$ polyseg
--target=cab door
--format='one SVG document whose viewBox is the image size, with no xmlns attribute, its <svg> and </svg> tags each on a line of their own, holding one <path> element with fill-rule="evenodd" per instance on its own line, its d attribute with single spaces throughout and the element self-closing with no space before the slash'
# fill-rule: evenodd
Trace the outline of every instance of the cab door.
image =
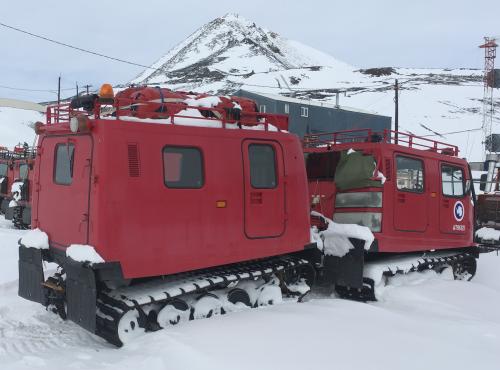
<svg viewBox="0 0 500 370">
<path fill-rule="evenodd" d="M 440 163 L 441 190 L 440 195 L 439 220 L 439 228 L 442 233 L 453 234 L 465 234 L 469 228 L 467 215 L 469 215 L 470 209 L 470 202 L 465 193 L 465 173 L 463 168 L 456 165 L 445 163 Z"/>
<path fill-rule="evenodd" d="M 428 219 L 428 195 L 427 197 L 424 163 L 422 159 L 415 156 L 396 154 L 395 161 L 397 178 L 394 205 L 394 226 L 397 231 L 423 232 L 427 229 Z"/>
<path fill-rule="evenodd" d="M 90 135 L 71 135 L 73 136 L 47 137 L 42 138 L 38 178 L 35 184 L 37 203 L 33 216 L 34 225 L 47 233 L 52 245 L 67 246 L 71 244 L 88 244 L 89 234 L 89 222 L 90 180 L 92 164 L 92 139 Z"/>
<path fill-rule="evenodd" d="M 261 140 L 244 140 L 242 145 L 244 169 L 244 227 L 245 235 L 249 238 L 264 238 L 277 237 L 283 234 L 286 226 L 284 168 L 283 155 L 281 147 L 277 142 Z"/>
</svg>

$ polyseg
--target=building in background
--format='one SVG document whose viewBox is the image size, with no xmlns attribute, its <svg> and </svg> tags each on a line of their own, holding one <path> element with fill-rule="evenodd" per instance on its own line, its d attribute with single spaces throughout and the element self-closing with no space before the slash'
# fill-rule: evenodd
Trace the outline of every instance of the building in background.
<svg viewBox="0 0 500 370">
<path fill-rule="evenodd" d="M 361 128 L 370 128 L 377 131 L 381 131 L 385 129 L 391 129 L 391 117 L 374 114 L 361 110 L 314 101 L 287 97 L 279 95 L 261 93 L 244 90 L 239 90 L 233 95 L 249 98 L 255 100 L 259 107 L 260 112 L 265 113 L 276 113 L 289 115 L 289 131 L 294 133 L 301 137 L 308 134 L 346 130 Z"/>
</svg>

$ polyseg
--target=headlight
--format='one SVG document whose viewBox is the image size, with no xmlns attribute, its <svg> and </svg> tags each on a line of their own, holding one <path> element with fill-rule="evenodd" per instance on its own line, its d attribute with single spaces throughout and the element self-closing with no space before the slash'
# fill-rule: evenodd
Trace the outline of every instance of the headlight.
<svg viewBox="0 0 500 370">
<path fill-rule="evenodd" d="M 373 212 L 347 212 L 343 213 L 337 212 L 334 214 L 333 221 L 342 224 L 356 224 L 368 227 L 373 232 L 381 232 L 381 226 L 382 214 Z"/>
</svg>

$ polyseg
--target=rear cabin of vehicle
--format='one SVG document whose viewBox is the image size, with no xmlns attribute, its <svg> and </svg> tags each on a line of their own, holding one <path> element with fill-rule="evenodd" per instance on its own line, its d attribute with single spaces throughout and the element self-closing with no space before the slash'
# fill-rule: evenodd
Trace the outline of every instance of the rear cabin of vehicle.
<svg viewBox="0 0 500 370">
<path fill-rule="evenodd" d="M 51 250 L 63 257 L 67 247 L 72 244 L 92 245 L 106 262 L 117 262 L 125 279 L 165 275 L 299 251 L 310 243 L 307 189 L 304 161 L 300 141 L 292 134 L 260 130 L 196 127 L 156 122 L 134 121 L 131 117 L 91 119 L 92 129 L 74 133 L 70 131 L 67 123 L 48 125 L 39 140 L 33 201 L 33 228 L 39 228 L 49 234 Z"/>
</svg>

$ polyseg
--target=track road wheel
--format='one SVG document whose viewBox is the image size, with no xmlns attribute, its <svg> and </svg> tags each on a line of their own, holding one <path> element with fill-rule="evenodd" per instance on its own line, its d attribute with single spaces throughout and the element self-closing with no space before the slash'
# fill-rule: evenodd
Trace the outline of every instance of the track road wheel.
<svg viewBox="0 0 500 370">
<path fill-rule="evenodd" d="M 249 294 L 244 290 L 239 288 L 234 288 L 229 291 L 227 295 L 227 300 L 231 303 L 235 305 L 242 305 L 250 307 L 252 306 Z"/>
<path fill-rule="evenodd" d="M 260 306 L 277 304 L 282 302 L 282 294 L 280 286 L 276 285 L 270 284 L 261 288 L 261 291 L 257 301 L 257 305 Z"/>
<path fill-rule="evenodd" d="M 125 313 L 121 318 L 118 325 L 118 336 L 123 345 L 140 336 L 145 332 L 144 328 L 139 327 L 139 313 L 136 308 Z"/>
<path fill-rule="evenodd" d="M 222 314 L 223 312 L 222 303 L 218 297 L 213 294 L 207 293 L 207 294 L 200 296 L 193 304 L 194 311 L 193 315 L 194 319 L 209 318 L 213 316 Z"/>
<path fill-rule="evenodd" d="M 159 311 L 157 319 L 160 327 L 165 328 L 172 325 L 175 325 L 181 322 L 188 321 L 190 314 L 190 308 L 188 304 L 180 299 L 176 299 L 168 303 Z"/>
<path fill-rule="evenodd" d="M 471 256 L 465 258 L 458 262 L 454 263 L 452 267 L 453 269 L 453 273 L 455 280 L 463 280 L 470 281 L 474 276 L 476 272 L 477 266 L 477 262 L 475 257 Z"/>
</svg>

